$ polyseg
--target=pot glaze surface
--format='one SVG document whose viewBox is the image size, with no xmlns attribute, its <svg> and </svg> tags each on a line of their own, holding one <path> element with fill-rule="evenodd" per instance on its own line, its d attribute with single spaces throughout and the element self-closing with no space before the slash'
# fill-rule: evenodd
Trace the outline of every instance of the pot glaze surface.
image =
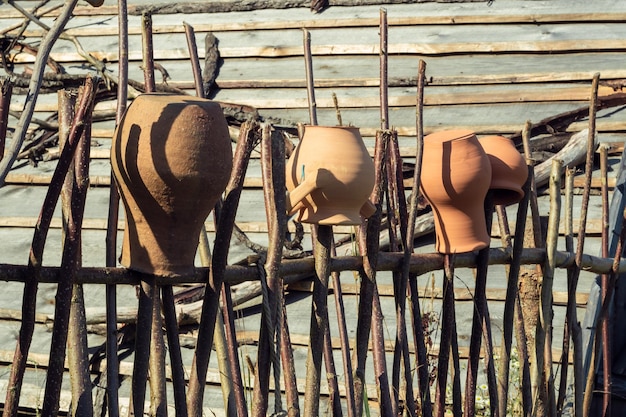
<svg viewBox="0 0 626 417">
<path fill-rule="evenodd" d="M 200 231 L 203 223 L 227 185 L 232 166 L 232 149 L 226 120 L 218 103 L 194 97 L 159 94 L 145 94 L 136 98 L 129 107 L 114 134 L 111 158 L 112 169 L 125 207 L 126 224 L 120 261 L 123 266 L 142 272 L 165 276 L 174 276 L 193 272 L 195 255 Z"/>
<path fill-rule="evenodd" d="M 335 127 L 306 125 L 303 136 L 287 163 L 286 170 L 286 184 L 289 196 L 294 198 L 293 206 L 287 208 L 290 214 L 297 213 L 297 221 L 325 225 L 356 225 L 361 223 L 362 217 L 367 217 L 374 213 L 369 198 L 374 186 L 374 164 L 363 142 L 358 127 Z"/>
<path fill-rule="evenodd" d="M 517 150 L 514 144 L 510 139 L 500 136 L 486 136 L 479 139 L 481 145 L 490 159 L 492 170 L 492 177 L 490 187 L 492 191 L 494 205 L 509 205 L 519 202 L 524 196 L 523 186 L 527 180 L 528 174 L 528 168 L 523 157 Z"/>
<path fill-rule="evenodd" d="M 487 231 L 484 209 L 484 203 L 491 179 L 491 167 L 487 156 L 474 133 L 469 130 L 450 130 L 433 133 L 424 137 L 423 162 L 421 176 L 421 190 L 431 206 L 434 214 L 436 238 L 436 250 L 441 253 L 459 253 L 477 250 L 488 246 L 490 241 Z"/>
</svg>

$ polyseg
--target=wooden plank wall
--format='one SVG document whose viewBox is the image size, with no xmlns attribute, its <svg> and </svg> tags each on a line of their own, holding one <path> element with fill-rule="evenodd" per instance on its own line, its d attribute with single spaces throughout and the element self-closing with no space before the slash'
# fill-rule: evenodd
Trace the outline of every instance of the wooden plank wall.
<svg viewBox="0 0 626 417">
<path fill-rule="evenodd" d="M 625 6 L 606 2 L 576 3 L 576 8 L 564 1 L 500 1 L 496 2 L 449 4 L 434 3 L 386 5 L 389 28 L 389 83 L 390 122 L 402 135 L 411 136 L 415 131 L 415 81 L 419 59 L 426 61 L 428 84 L 424 117 L 426 132 L 449 127 L 469 127 L 480 133 L 512 133 L 518 131 L 526 120 L 538 121 L 548 116 L 583 105 L 587 102 L 591 76 L 599 71 L 604 82 L 620 83 L 626 76 L 623 59 Z M 311 36 L 319 124 L 335 124 L 337 120 L 332 95 L 336 94 L 343 122 L 359 126 L 370 136 L 379 124 L 379 6 L 350 7 L 332 7 L 320 14 L 313 14 L 308 9 L 264 10 L 254 12 L 153 15 L 155 59 L 169 74 L 168 85 L 192 92 L 192 76 L 183 25 L 185 21 L 195 28 L 201 58 L 206 33 L 212 32 L 219 40 L 219 50 L 224 61 L 217 80 L 220 89 L 214 99 L 255 106 L 262 116 L 295 123 L 308 121 L 301 28 L 309 28 Z M 116 8 L 107 4 L 100 8 L 79 7 L 67 33 L 77 38 L 85 50 L 98 59 L 106 60 L 107 71 L 117 72 L 117 27 Z M 73 44 L 66 41 L 58 44 L 51 56 L 70 72 L 78 74 L 89 72 Z M 130 78 L 142 81 L 140 62 L 141 56 L 140 16 L 132 15 L 130 19 Z M 624 117 L 619 113 L 599 120 L 598 127 L 602 133 L 624 131 Z M 8 27 L 21 21 L 19 14 L 7 5 L 2 5 L 2 27 Z M 35 43 L 44 32 L 31 24 L 24 33 L 27 43 Z M 39 108 L 44 111 L 55 107 L 54 100 L 46 101 L 42 98 Z M 17 62 L 32 63 L 32 56 L 20 53 Z M 49 24 L 59 8 L 41 20 Z M 612 93 L 612 87 L 603 86 L 599 94 Z M 20 101 L 17 97 L 13 107 L 19 111 Z M 27 8 L 32 2 L 18 2 Z M 105 137 L 110 133 L 105 130 L 98 133 Z"/>
</svg>

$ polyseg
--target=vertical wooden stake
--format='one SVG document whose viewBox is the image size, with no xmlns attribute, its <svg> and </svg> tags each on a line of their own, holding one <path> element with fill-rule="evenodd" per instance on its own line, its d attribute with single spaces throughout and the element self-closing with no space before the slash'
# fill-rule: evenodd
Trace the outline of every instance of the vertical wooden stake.
<svg viewBox="0 0 626 417">
<path fill-rule="evenodd" d="M 119 366 L 117 338 L 117 295 L 116 286 L 112 284 L 107 284 L 105 289 L 106 307 L 106 385 L 108 413 L 110 417 L 119 417 L 119 398 L 118 394 L 119 380 Z M 126 0 L 118 0 L 118 53 L 119 57 L 118 68 L 118 74 L 116 120 L 116 125 L 120 122 L 127 106 L 128 84 L 128 25 L 127 4 Z M 107 267 L 113 267 L 117 265 L 117 233 L 119 214 L 119 206 L 120 198 L 116 183 L 112 172 L 110 172 L 111 183 L 109 193 L 109 203 L 107 220 L 106 245 L 106 258 L 105 262 Z"/>
<path fill-rule="evenodd" d="M 417 275 L 410 273 L 410 258 L 414 248 L 414 237 L 418 202 L 423 150 L 423 110 L 426 63 L 421 59 L 418 66 L 416 104 L 416 156 L 415 169 L 412 187 L 406 239 L 404 243 L 404 251 L 402 275 L 403 280 L 408 279 L 411 304 L 414 342 L 417 359 L 416 365 L 418 377 L 418 395 L 420 400 L 422 415 L 426 417 L 432 417 L 432 404 L 430 394 L 429 370 L 427 353 L 424 339 L 424 335 L 417 283 Z"/>
<path fill-rule="evenodd" d="M 515 307 L 518 296 L 518 282 L 521 264 L 520 262 L 524 244 L 524 234 L 526 223 L 532 174 L 533 166 L 528 166 L 529 174 L 526 182 L 523 187 L 524 193 L 523 199 L 518 203 L 518 207 L 516 219 L 516 226 L 514 234 L 511 265 L 508 268 L 508 274 L 506 296 L 506 300 L 503 315 L 503 327 L 502 344 L 500 352 L 500 366 L 498 374 L 498 407 L 500 416 L 506 416 L 509 386 L 509 368 L 511 356 L 513 337 L 513 333 L 515 325 Z M 503 221 L 504 225 L 509 226 Z M 506 210 L 502 210 L 505 214 Z"/>
<path fill-rule="evenodd" d="M 435 417 L 443 417 L 445 414 L 447 379 L 452 335 L 452 330 L 454 327 L 454 311 L 455 307 L 454 296 L 454 254 L 444 254 L 444 277 L 443 290 L 442 313 L 442 322 L 440 340 L 440 347 L 438 359 L 436 387 L 435 402 Z"/>
<path fill-rule="evenodd" d="M 315 417 L 319 415 L 319 407 L 321 372 L 321 367 L 325 329 L 328 324 L 327 308 L 328 286 L 328 281 L 330 273 L 330 257 L 332 242 L 332 226 L 319 225 L 314 248 L 315 264 L 315 273 L 312 298 L 311 320 L 309 338 L 309 347 L 306 364 L 307 373 L 304 400 L 304 417 Z"/>
</svg>

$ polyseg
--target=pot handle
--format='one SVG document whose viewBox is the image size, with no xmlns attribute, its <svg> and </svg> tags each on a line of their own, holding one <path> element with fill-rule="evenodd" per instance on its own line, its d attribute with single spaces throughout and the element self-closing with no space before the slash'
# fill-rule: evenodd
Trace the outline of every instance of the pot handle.
<svg viewBox="0 0 626 417">
<path fill-rule="evenodd" d="M 363 205 L 360 210 L 360 215 L 364 218 L 368 218 L 372 216 L 376 211 L 377 209 L 375 205 L 368 199 Z"/>
<path fill-rule="evenodd" d="M 306 179 L 295 188 L 286 194 L 286 201 L 287 211 L 290 216 L 301 208 L 300 202 L 306 198 L 311 192 L 320 187 L 320 173 L 321 169 L 319 169 L 308 175 Z"/>
</svg>

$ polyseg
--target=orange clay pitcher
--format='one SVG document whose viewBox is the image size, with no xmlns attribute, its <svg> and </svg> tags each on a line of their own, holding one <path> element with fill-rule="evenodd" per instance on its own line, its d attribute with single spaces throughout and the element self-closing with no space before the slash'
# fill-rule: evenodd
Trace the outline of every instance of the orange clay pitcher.
<svg viewBox="0 0 626 417">
<path fill-rule="evenodd" d="M 300 142 L 287 162 L 286 183 L 288 191 L 287 202 L 287 209 L 290 215 L 297 212 L 297 221 L 325 225 L 356 225 L 361 223 L 362 217 L 369 217 L 376 211 L 369 198 L 374 186 L 374 167 L 373 162 L 363 142 L 358 127 L 335 127 L 306 125 Z"/>
<path fill-rule="evenodd" d="M 490 237 L 487 232 L 484 208 L 484 203 L 491 179 L 491 167 L 487 156 L 474 133 L 469 130 L 447 130 L 428 135 L 424 138 L 423 153 L 423 162 L 421 174 L 421 189 L 432 208 L 435 220 L 436 250 L 441 253 L 459 253 L 477 250 L 489 246 Z"/>
</svg>

